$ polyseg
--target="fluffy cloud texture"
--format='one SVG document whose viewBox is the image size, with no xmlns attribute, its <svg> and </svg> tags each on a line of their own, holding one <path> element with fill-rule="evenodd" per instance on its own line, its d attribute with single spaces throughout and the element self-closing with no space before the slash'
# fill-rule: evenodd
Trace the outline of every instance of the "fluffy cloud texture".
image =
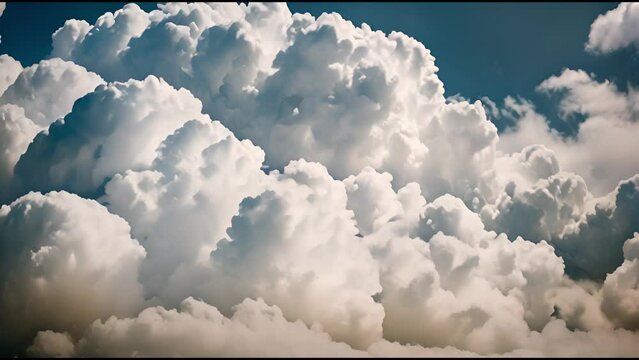
<svg viewBox="0 0 639 360">
<path fill-rule="evenodd" d="M 7 355 L 56 356 L 309 356 L 635 355 L 639 354 L 638 307 L 639 164 L 636 156 L 620 156 L 635 148 L 637 95 L 579 70 L 567 70 L 540 83 L 539 91 L 561 92 L 560 116 L 585 116 L 574 139 L 567 139 L 551 129 L 527 100 L 507 98 L 502 108 L 491 102 L 470 102 L 459 96 L 446 99 L 433 56 L 424 45 L 404 34 L 375 31 L 365 24 L 359 27 L 335 14 L 291 14 L 285 4 L 168 4 L 148 13 L 132 3 L 91 23 L 70 19 L 52 35 L 52 56 L 26 69 L 7 55 L 0 56 L 0 134 L 0 265 L 0 350 Z M 489 118 L 507 115 L 516 125 L 501 135 Z"/>
<path fill-rule="evenodd" d="M 430 200 L 445 193 L 452 193 L 471 203 L 476 197 L 480 203 L 493 196 L 491 166 L 497 140 L 496 129 L 487 119 L 480 103 L 447 104 L 443 95 L 443 85 L 437 77 L 434 58 L 422 44 L 401 33 L 384 34 L 365 25 L 359 28 L 335 14 L 325 14 L 316 19 L 307 14 L 291 14 L 284 4 L 217 5 L 210 7 L 204 4 L 168 4 L 148 14 L 135 5 L 128 5 L 114 14 L 106 13 L 94 25 L 70 20 L 53 35 L 53 55 L 78 63 L 110 80 L 142 79 L 150 74 L 160 76 L 176 86 L 184 86 L 203 102 L 204 112 L 219 120 L 241 139 L 248 138 L 266 151 L 266 165 L 281 170 L 289 161 L 302 158 L 323 163 L 332 175 L 340 179 L 359 172 L 366 166 L 394 173 L 395 185 L 400 186 L 417 179 Z M 148 55 L 158 60 L 151 66 L 144 60 Z M 96 52 L 110 52 L 98 56 Z"/>
<path fill-rule="evenodd" d="M 64 330 L 80 335 L 84 327 L 96 319 L 113 315 L 130 315 L 138 311 L 142 302 L 142 289 L 136 276 L 140 262 L 145 257 L 145 251 L 138 242 L 130 237 L 130 228 L 124 219 L 111 214 L 97 202 L 64 192 L 52 192 L 46 195 L 31 192 L 8 205 L 0 207 L 0 225 L 2 257 L 0 316 L 1 320 L 2 347 L 5 352 L 6 346 L 25 345 L 31 340 L 33 331 L 41 329 Z"/>
<path fill-rule="evenodd" d="M 632 45 L 639 48 L 639 27 L 638 23 L 639 17 L 639 6 L 635 3 L 621 3 L 618 7 L 603 14 L 598 16 L 591 26 L 588 41 L 585 48 L 590 51 L 602 53 L 608 53 Z"/>
</svg>

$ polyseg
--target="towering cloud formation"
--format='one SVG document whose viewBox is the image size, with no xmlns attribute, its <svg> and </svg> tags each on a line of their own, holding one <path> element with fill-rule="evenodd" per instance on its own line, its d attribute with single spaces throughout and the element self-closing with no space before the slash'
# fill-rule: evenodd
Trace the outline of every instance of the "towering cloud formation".
<svg viewBox="0 0 639 360">
<path fill-rule="evenodd" d="M 133 3 L 92 23 L 71 19 L 53 34 L 51 58 L 25 69 L 8 55 L 0 56 L 0 198 L 0 325 L 2 354 L 45 356 L 396 355 L 639 355 L 637 309 L 638 157 L 616 158 L 635 147 L 637 106 L 635 90 L 623 91 L 580 70 L 568 70 L 541 83 L 539 91 L 562 92 L 561 116 L 585 115 L 575 139 L 567 140 L 551 130 L 529 101 L 506 98 L 504 109 L 458 98 L 445 99 L 434 58 L 423 44 L 403 34 L 374 31 L 364 23 L 360 28 L 336 14 L 291 14 L 285 4 L 164 4 L 148 14 Z M 487 117 L 503 114 L 517 123 L 501 136 Z"/>
<path fill-rule="evenodd" d="M 433 57 L 422 44 L 400 33 L 384 34 L 365 25 L 360 29 L 336 14 L 325 14 L 316 19 L 306 14 L 291 15 L 286 6 L 279 4 L 222 5 L 211 7 L 201 4 L 172 4 L 147 14 L 134 5 L 129 5 L 114 14 L 105 14 L 93 26 L 77 21 L 69 21 L 55 33 L 53 55 L 69 59 L 103 75 L 108 80 L 140 79 L 152 74 L 160 76 L 176 86 L 183 86 L 204 102 L 204 111 L 224 124 L 240 138 L 248 138 L 265 150 L 267 165 L 281 169 L 290 161 L 299 158 L 322 162 L 333 176 L 342 179 L 368 166 L 393 173 L 396 186 L 402 186 L 411 181 L 419 181 L 429 200 L 448 192 L 460 196 L 470 205 L 474 199 L 480 204 L 493 197 L 491 165 L 497 139 L 496 129 L 487 119 L 479 103 L 446 104 L 441 81 L 437 77 Z M 143 59 L 153 53 L 157 61 L 151 66 Z M 92 49 L 100 44 L 99 49 L 111 53 L 102 55 Z"/>
</svg>

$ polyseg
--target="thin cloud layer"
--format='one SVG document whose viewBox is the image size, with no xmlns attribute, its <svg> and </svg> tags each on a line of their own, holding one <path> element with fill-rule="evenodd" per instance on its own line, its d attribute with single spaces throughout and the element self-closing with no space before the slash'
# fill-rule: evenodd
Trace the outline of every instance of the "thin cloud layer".
<svg viewBox="0 0 639 360">
<path fill-rule="evenodd" d="M 551 129 L 529 101 L 507 97 L 503 109 L 489 101 L 471 103 L 460 96 L 445 99 L 434 58 L 424 45 L 403 34 L 374 31 L 364 23 L 360 28 L 336 14 L 291 14 L 285 4 L 168 4 L 148 13 L 132 3 L 91 23 L 70 19 L 52 35 L 52 57 L 25 69 L 8 55 L 0 56 L 0 163 L 0 292 L 0 350 L 7 355 L 54 356 L 343 356 L 604 355 L 635 356 L 639 354 L 638 307 L 639 164 L 636 156 L 619 156 L 635 147 L 637 108 L 635 89 L 620 91 L 615 84 L 578 70 L 567 70 L 540 83 L 539 92 L 561 92 L 560 117 L 585 116 L 575 139 L 566 139 Z M 509 116 L 516 126 L 499 135 L 490 117 Z"/>
</svg>

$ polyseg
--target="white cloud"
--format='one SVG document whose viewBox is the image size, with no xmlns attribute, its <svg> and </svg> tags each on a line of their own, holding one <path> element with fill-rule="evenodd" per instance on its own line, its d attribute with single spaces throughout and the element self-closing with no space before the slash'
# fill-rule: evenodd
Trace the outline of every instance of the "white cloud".
<svg viewBox="0 0 639 360">
<path fill-rule="evenodd" d="M 117 173 L 129 169 L 140 170 L 148 168 L 156 156 L 156 150 L 162 141 L 189 120 L 196 120 L 204 123 L 210 121 L 209 117 L 200 113 L 201 103 L 185 89 L 176 90 L 161 79 L 151 76 L 142 81 L 131 80 L 125 83 L 114 83 L 99 86 L 94 92 L 76 102 L 73 111 L 65 117 L 63 121 L 54 123 L 49 129 L 48 133 L 37 136 L 29 148 L 16 165 L 14 181 L 25 191 L 32 190 L 48 191 L 56 189 L 69 190 L 81 195 L 94 196 L 99 193 L 106 180 Z"/>
<path fill-rule="evenodd" d="M 211 256 L 212 274 L 202 297 L 221 307 L 223 311 L 247 296 L 258 296 L 280 307 L 287 318 L 301 319 L 308 325 L 319 324 L 334 340 L 346 342 L 361 350 L 382 337 L 383 308 L 371 297 L 381 291 L 377 264 L 361 239 L 356 236 L 357 232 L 352 212 L 346 208 L 347 196 L 343 183 L 332 179 L 322 165 L 299 160 L 286 166 L 283 173 L 272 172 L 273 181 L 267 191 L 254 198 L 245 198 L 228 232 L 230 242 L 222 242 Z M 228 289 L 223 292 L 215 291 L 219 288 Z"/>
<path fill-rule="evenodd" d="M 639 289 L 637 285 L 639 282 L 639 233 L 634 233 L 634 237 L 626 241 L 623 246 L 624 260 L 623 264 L 612 273 L 607 276 L 603 288 L 602 310 L 618 325 L 628 329 L 635 330 L 639 329 Z"/>
<path fill-rule="evenodd" d="M 591 25 L 588 41 L 586 44 L 586 50 L 598 53 L 609 53 L 631 45 L 639 48 L 639 6 L 635 3 L 620 3 L 617 8 L 609 11 L 605 14 L 599 15 Z"/>
<path fill-rule="evenodd" d="M 234 307 L 233 315 L 227 318 L 214 307 L 204 302 L 187 297 L 180 305 L 179 310 L 170 310 L 160 307 L 150 307 L 141 312 L 136 318 L 120 318 L 112 317 L 105 321 L 95 321 L 78 342 L 74 345 L 67 335 L 58 333 L 40 332 L 30 348 L 30 354 L 37 356 L 50 356 L 58 354 L 95 357 L 133 357 L 174 356 L 183 357 L 238 356 L 362 356 L 367 353 L 354 350 L 346 344 L 333 342 L 328 335 L 314 328 L 309 328 L 300 321 L 292 322 L 287 321 L 278 306 L 269 306 L 261 299 L 246 299 Z"/>
<path fill-rule="evenodd" d="M 44 129 L 37 125 L 30 119 L 25 116 L 24 108 L 11 104 L 0 105 L 0 199 L 4 200 L 8 196 L 10 191 L 9 187 L 13 172 L 14 167 L 21 155 L 26 151 L 28 146 L 37 133 Z"/>
<path fill-rule="evenodd" d="M 129 234 L 129 227 L 125 220 L 111 214 L 97 202 L 64 192 L 54 192 L 44 195 L 32 192 L 0 208 L 0 293 L 0 315 L 1 349 L 25 348 L 39 330 L 70 331 L 79 336 L 84 327 L 98 318 L 105 318 L 114 314 L 125 316 L 137 313 L 142 305 L 142 289 L 137 280 L 137 271 L 140 262 L 145 255 L 145 251 Z"/>
<path fill-rule="evenodd" d="M 0 95 L 2 95 L 9 86 L 13 83 L 23 70 L 20 62 L 14 59 L 10 55 L 4 54 L 0 56 Z"/>
<path fill-rule="evenodd" d="M 346 344 L 334 341 L 325 333 L 316 327 L 309 328 L 300 321 L 287 321 L 278 306 L 269 306 L 261 299 L 246 299 L 234 307 L 233 316 L 226 317 L 214 307 L 202 301 L 189 298 L 183 301 L 178 310 L 170 310 L 160 307 L 149 307 L 134 318 L 110 318 L 105 321 L 96 320 L 75 343 L 69 334 L 49 331 L 40 331 L 26 353 L 35 357 L 67 356 L 92 357 L 96 356 L 113 357 L 187 356 L 198 357 L 225 356 L 299 356 L 384 357 L 391 356 L 414 357 L 434 356 L 477 357 L 477 353 L 459 350 L 450 346 L 443 348 L 408 345 L 382 340 L 373 344 L 365 351 L 354 350 Z M 610 331 L 576 332 L 569 331 L 562 320 L 553 320 L 540 332 L 533 332 L 528 336 L 525 346 L 503 355 L 510 356 L 567 356 L 571 355 L 590 356 L 633 356 L 637 350 L 637 335 L 625 330 Z"/>
<path fill-rule="evenodd" d="M 505 352 L 516 348 L 532 329 L 541 329 L 550 319 L 554 304 L 548 301 L 548 292 L 562 284 L 563 263 L 546 243 L 535 244 L 519 239 L 512 243 L 505 236 L 485 231 L 479 217 L 467 208 L 459 199 L 446 195 L 425 206 L 417 231 L 418 238 L 411 238 L 390 231 L 371 235 L 372 252 L 378 256 L 381 265 L 382 301 L 385 310 L 384 333 L 386 339 L 409 343 L 416 343 L 427 347 L 452 345 L 458 348 L 484 354 Z"/>
<path fill-rule="evenodd" d="M 606 80 L 602 82 L 598 82 L 583 70 L 578 70 L 564 69 L 559 76 L 552 76 L 542 82 L 537 88 L 538 91 L 546 92 L 559 91 L 566 91 L 560 102 L 560 111 L 563 116 L 569 116 L 575 114 L 579 114 L 586 115 L 592 118 L 604 117 L 611 118 L 619 118 L 619 120 L 629 120 L 632 114 L 628 110 L 631 105 L 629 99 L 617 89 L 616 85 Z"/>
<path fill-rule="evenodd" d="M 4 11 L 6 8 L 6 3 L 4 2 L 0 2 L 0 18 L 4 12 Z M 1 41 L 1 36 L 0 39 Z"/>
<path fill-rule="evenodd" d="M 497 138 L 495 127 L 488 121 L 480 104 L 463 102 L 447 104 L 432 55 L 422 44 L 404 34 L 393 32 L 387 35 L 364 24 L 360 29 L 336 14 L 325 14 L 316 19 L 308 14 L 291 14 L 284 4 L 252 4 L 244 5 L 171 4 L 147 14 L 132 5 L 125 10 L 133 15 L 117 14 L 90 26 L 74 21 L 69 22 L 54 35 L 54 55 L 75 61 L 111 80 L 140 79 L 150 74 L 161 76 L 174 86 L 187 88 L 203 102 L 204 112 L 219 120 L 241 139 L 248 138 L 265 150 L 267 166 L 281 169 L 291 160 L 302 158 L 323 163 L 334 177 L 342 179 L 359 172 L 367 166 L 392 173 L 396 189 L 413 181 L 419 183 L 427 198 L 432 199 L 449 192 L 461 197 L 468 203 L 489 201 L 493 196 L 491 167 Z M 101 55 L 92 49 L 99 44 L 114 51 L 117 55 Z M 157 60 L 151 63 L 141 60 L 150 56 Z M 108 23 L 110 32 L 100 31 Z"/>
<path fill-rule="evenodd" d="M 507 101 L 505 105 L 518 120 L 515 128 L 511 129 L 500 135 L 498 149 L 504 153 L 518 152 L 527 145 L 543 144 L 554 152 L 562 170 L 578 174 L 585 180 L 589 190 L 596 196 L 601 196 L 611 191 L 620 181 L 628 178 L 639 172 L 639 157 L 627 155 L 639 151 L 635 136 L 639 133 L 639 113 L 637 109 L 637 91 L 631 87 L 626 93 L 622 92 L 612 83 L 606 80 L 599 82 L 593 79 L 583 71 L 566 69 L 558 76 L 553 76 L 546 80 L 539 86 L 539 90 L 551 92 L 562 91 L 560 106 L 563 116 L 583 115 L 586 119 L 578 126 L 578 131 L 574 138 L 564 138 L 549 126 L 545 117 L 536 112 L 533 105 L 527 102 Z"/>
<path fill-rule="evenodd" d="M 484 206 L 481 213 L 483 222 L 490 228 L 500 232 L 504 232 L 513 237 L 519 236 L 532 241 L 539 241 L 543 239 L 550 241 L 563 235 L 566 227 L 579 221 L 586 208 L 586 203 L 591 197 L 582 178 L 577 175 L 569 173 L 559 173 L 541 178 L 533 185 L 526 187 L 509 186 L 499 199 L 496 204 Z"/>
<path fill-rule="evenodd" d="M 9 103 L 24 107 L 26 115 L 38 125 L 46 127 L 58 119 L 63 117 L 70 112 L 75 101 L 93 90 L 104 81 L 97 75 L 74 63 L 55 58 L 49 60 L 45 60 L 24 69 L 11 85 L 4 92 L 0 98 L 0 105 Z"/>
<path fill-rule="evenodd" d="M 193 268 L 207 262 L 211 250 L 215 249 L 217 242 L 226 236 L 226 230 L 231 224 L 231 218 L 238 213 L 239 204 L 245 197 L 256 196 L 264 190 L 267 177 L 260 169 L 264 156 L 263 151 L 246 140 L 241 142 L 218 122 L 189 121 L 164 140 L 151 167 L 142 171 L 128 170 L 115 176 L 106 184 L 105 195 L 99 200 L 108 205 L 109 210 L 127 219 L 132 228 L 132 234 L 143 242 L 148 254 L 140 273 L 148 296 L 157 296 L 161 302 L 176 305 L 192 292 L 191 280 L 172 282 L 171 277 L 178 269 L 188 277 Z"/>
<path fill-rule="evenodd" d="M 569 265 L 576 267 L 571 270 L 591 278 L 603 280 L 607 274 L 613 272 L 623 261 L 623 252 L 624 242 L 632 237 L 633 232 L 639 231 L 639 223 L 635 222 L 639 214 L 639 174 L 629 179 L 621 182 L 618 187 L 609 194 L 595 202 L 594 207 L 585 213 L 580 222 L 574 224 L 568 229 L 561 240 L 555 243 Z"/>
<path fill-rule="evenodd" d="M 395 193 L 392 187 L 392 175 L 388 173 L 379 173 L 368 166 L 357 175 L 352 175 L 343 181 L 348 195 L 347 207 L 353 211 L 360 235 L 368 235 L 379 230 L 386 224 L 392 221 L 396 222 L 401 221 L 406 222 L 406 226 L 410 227 L 415 226 L 425 202 L 418 184 L 414 183 L 409 184 Z"/>
<path fill-rule="evenodd" d="M 26 69 L 6 55 L 0 78 L 8 88 L 0 98 L 0 185 L 2 202 L 24 196 L 0 209 L 1 354 L 65 356 L 412 355 L 638 355 L 636 292 L 636 219 L 639 214 L 639 164 L 634 156 L 620 156 L 634 149 L 639 93 L 631 87 L 627 92 L 582 71 L 567 70 L 542 82 L 538 91 L 562 92 L 560 117 L 585 116 L 575 139 L 562 139 L 526 99 L 506 98 L 503 109 L 490 101 L 470 103 L 461 95 L 445 98 L 434 57 L 421 43 L 403 34 L 374 31 L 366 24 L 358 27 L 336 14 L 291 14 L 285 4 L 166 4 L 148 13 L 133 4 L 100 17 L 95 24 L 70 19 L 53 36 L 53 57 Z M 500 135 L 486 115 L 516 120 L 516 127 Z M 28 191 L 67 190 L 42 195 Z"/>
</svg>

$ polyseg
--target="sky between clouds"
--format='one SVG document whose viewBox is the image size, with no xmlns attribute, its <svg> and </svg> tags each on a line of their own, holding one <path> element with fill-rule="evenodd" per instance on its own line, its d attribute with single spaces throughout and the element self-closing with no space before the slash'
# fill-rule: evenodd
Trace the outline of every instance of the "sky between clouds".
<svg viewBox="0 0 639 360">
<path fill-rule="evenodd" d="M 529 94 L 488 82 L 484 93 L 470 80 L 467 94 L 454 75 L 443 76 L 447 57 L 415 35 L 376 27 L 348 17 L 350 13 L 380 15 L 381 9 L 344 9 L 341 13 L 296 13 L 301 4 L 172 4 L 119 5 L 95 19 L 71 16 L 77 5 L 50 31 L 35 26 L 24 33 L 34 39 L 47 38 L 47 53 L 21 52 L 11 11 L 47 14 L 50 4 L 2 6 L 0 49 L 14 49 L 29 61 L 9 52 L 0 57 L 0 351 L 6 355 L 75 356 L 347 355 L 352 356 L 425 355 L 638 355 L 639 351 L 639 147 L 639 93 L 621 69 L 632 69 L 639 46 L 639 6 L 632 4 L 606 5 L 595 17 L 585 5 L 537 8 L 553 18 L 564 11 L 582 15 L 558 24 L 587 35 L 576 43 L 591 64 L 606 63 L 601 74 L 568 63 L 532 85 Z M 471 4 L 458 15 L 491 11 Z M 493 73 L 480 60 L 475 65 L 484 77 Z M 552 110 L 537 101 L 538 95 L 554 101 Z M 520 68 L 535 68 L 534 60 L 520 61 Z M 496 11 L 523 11 L 506 3 Z M 447 79 L 460 89 L 451 95 Z M 452 35 L 447 46 L 459 47 Z M 450 14 L 453 9 L 430 9 Z M 548 54 L 556 62 L 561 54 Z"/>
</svg>

